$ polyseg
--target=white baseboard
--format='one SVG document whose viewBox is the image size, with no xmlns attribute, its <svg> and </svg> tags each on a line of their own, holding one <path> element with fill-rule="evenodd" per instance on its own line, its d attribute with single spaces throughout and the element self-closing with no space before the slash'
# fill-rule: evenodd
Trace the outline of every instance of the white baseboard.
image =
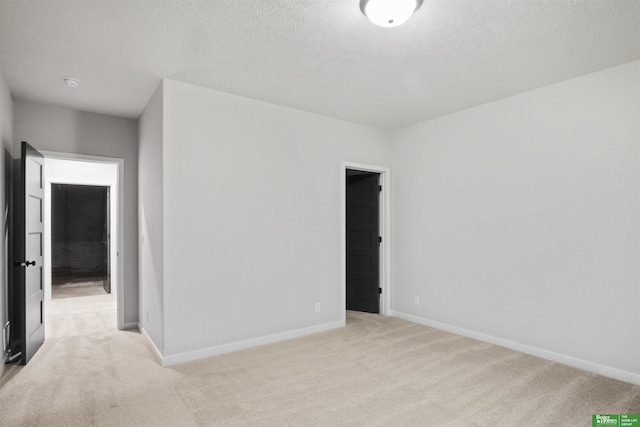
<svg viewBox="0 0 640 427">
<path fill-rule="evenodd" d="M 125 323 L 123 329 L 123 330 L 132 329 L 140 329 L 140 326 L 138 322 L 132 322 L 128 323 Z"/>
<path fill-rule="evenodd" d="M 222 345 L 184 353 L 166 356 L 162 357 L 162 366 L 168 366 L 178 364 L 235 351 L 286 340 L 338 328 L 345 326 L 345 321 L 337 321 L 315 326 L 256 338 Z"/>
<path fill-rule="evenodd" d="M 0 356 L 0 378 L 2 378 L 3 373 L 4 375 L 5 368 L 6 358 L 7 360 L 6 354 L 3 354 L 1 358 Z"/>
<path fill-rule="evenodd" d="M 144 329 L 140 324 L 136 324 L 137 329 L 138 329 L 145 338 L 150 349 L 152 350 L 154 357 L 159 364 L 163 365 L 163 358 L 162 354 L 151 339 Z"/>
<path fill-rule="evenodd" d="M 493 344 L 538 357 L 615 379 L 637 385 L 640 385 L 640 375 L 576 358 L 504 339 L 440 322 L 396 311 L 391 311 L 390 316 L 397 317 L 415 323 L 474 339 Z"/>
</svg>

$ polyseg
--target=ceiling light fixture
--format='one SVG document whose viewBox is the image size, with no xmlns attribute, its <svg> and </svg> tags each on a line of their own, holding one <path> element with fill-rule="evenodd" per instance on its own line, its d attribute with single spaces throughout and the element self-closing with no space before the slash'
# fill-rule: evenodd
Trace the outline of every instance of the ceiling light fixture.
<svg viewBox="0 0 640 427">
<path fill-rule="evenodd" d="M 374 24 L 384 27 L 395 27 L 400 25 L 407 21 L 412 15 L 422 4 L 422 0 L 360 0 L 360 8 L 364 15 L 368 17 Z"/>
<path fill-rule="evenodd" d="M 72 77 L 63 77 L 64 84 L 70 87 L 75 88 L 79 87 L 80 83 L 81 83 L 80 80 L 77 79 Z"/>
</svg>

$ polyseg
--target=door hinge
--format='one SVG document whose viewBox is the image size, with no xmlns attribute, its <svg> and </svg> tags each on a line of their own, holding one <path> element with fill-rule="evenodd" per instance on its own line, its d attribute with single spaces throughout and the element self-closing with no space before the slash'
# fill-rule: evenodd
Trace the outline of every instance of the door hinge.
<svg viewBox="0 0 640 427">
<path fill-rule="evenodd" d="M 381 244 L 382 242 L 382 238 L 380 235 L 378 238 L 378 243 Z"/>
<path fill-rule="evenodd" d="M 382 294 L 382 288 L 379 287 L 379 294 Z"/>
<path fill-rule="evenodd" d="M 382 187 L 380 184 L 378 187 L 379 192 L 382 192 Z"/>
</svg>

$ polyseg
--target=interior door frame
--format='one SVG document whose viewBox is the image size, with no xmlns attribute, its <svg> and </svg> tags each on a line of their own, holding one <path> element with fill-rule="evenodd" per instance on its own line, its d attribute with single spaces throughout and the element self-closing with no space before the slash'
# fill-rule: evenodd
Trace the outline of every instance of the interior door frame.
<svg viewBox="0 0 640 427">
<path fill-rule="evenodd" d="M 106 186 L 111 187 L 112 190 L 110 195 L 111 201 L 117 203 L 117 217 L 114 222 L 116 229 L 111 229 L 111 235 L 116 234 L 117 238 L 116 259 L 111 259 L 112 269 L 116 268 L 116 275 L 115 286 L 112 285 L 112 292 L 115 291 L 117 303 L 117 329 L 124 330 L 128 325 L 125 324 L 124 309 L 125 304 L 124 297 L 124 226 L 124 159 L 67 153 L 44 151 L 39 151 L 44 155 L 45 159 L 54 159 L 106 164 L 112 164 L 116 166 L 117 174 L 115 188 L 109 184 L 96 183 L 95 185 Z M 49 233 L 45 233 L 45 242 L 49 245 L 48 252 L 50 266 L 51 248 L 50 250 L 51 241 L 50 228 Z M 46 186 L 50 187 L 51 181 L 45 172 L 45 178 Z M 114 190 L 118 192 L 114 199 Z M 75 182 L 67 184 L 80 184 Z"/>
<path fill-rule="evenodd" d="M 380 217 L 380 233 L 382 240 L 380 247 L 380 287 L 382 291 L 380 298 L 380 315 L 391 315 L 391 266 L 390 261 L 391 235 L 390 206 L 391 198 L 390 175 L 390 168 L 372 165 L 342 161 L 340 171 L 341 175 L 340 179 L 341 187 L 340 191 L 341 197 L 340 209 L 341 237 L 340 241 L 341 267 L 341 323 L 346 324 L 346 173 L 348 169 L 380 174 L 380 184 L 382 188 L 379 201 Z"/>
</svg>

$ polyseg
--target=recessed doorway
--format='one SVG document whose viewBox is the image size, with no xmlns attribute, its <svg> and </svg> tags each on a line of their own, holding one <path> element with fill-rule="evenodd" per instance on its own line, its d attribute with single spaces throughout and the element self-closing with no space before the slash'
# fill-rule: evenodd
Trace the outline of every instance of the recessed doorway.
<svg viewBox="0 0 640 427">
<path fill-rule="evenodd" d="M 121 224 L 123 215 L 123 163 L 122 159 L 49 152 L 42 152 L 45 157 L 44 169 L 45 181 L 44 283 L 45 307 L 47 315 L 89 310 L 99 306 L 101 310 L 105 309 L 110 313 L 108 323 L 119 329 L 125 329 L 124 316 L 123 268 L 121 259 L 123 236 Z M 84 246 L 95 245 L 101 249 L 103 258 L 99 266 L 96 260 L 97 254 L 93 253 L 92 267 L 67 261 L 57 259 L 53 252 L 58 252 L 61 248 L 54 248 L 53 209 L 52 202 L 55 197 L 54 191 L 65 191 L 65 185 L 68 197 L 70 188 L 80 189 L 80 194 L 71 197 L 87 201 L 86 197 L 104 197 L 107 204 L 103 213 L 97 214 L 99 220 L 83 226 L 93 226 L 93 243 L 77 241 L 85 239 L 76 237 L 72 245 Z M 69 295 L 73 295 L 79 291 L 86 291 L 95 295 L 78 298 L 70 297 L 52 299 L 60 288 L 54 291 L 54 284 L 67 284 L 61 289 Z M 49 333 L 56 333 L 53 321 Z M 87 193 L 93 190 L 100 192 L 91 196 Z M 72 203 L 66 209 L 74 209 Z M 80 308 L 79 302 L 87 303 Z M 100 241 L 94 242 L 99 235 Z M 108 217 L 105 225 L 104 217 Z"/>
<path fill-rule="evenodd" d="M 342 320 L 346 323 L 346 310 L 366 311 L 387 315 L 391 314 L 390 299 L 391 288 L 390 283 L 390 168 L 347 162 L 343 162 L 341 170 L 341 221 L 342 237 L 341 242 L 342 262 L 343 304 L 344 310 Z"/>
</svg>

